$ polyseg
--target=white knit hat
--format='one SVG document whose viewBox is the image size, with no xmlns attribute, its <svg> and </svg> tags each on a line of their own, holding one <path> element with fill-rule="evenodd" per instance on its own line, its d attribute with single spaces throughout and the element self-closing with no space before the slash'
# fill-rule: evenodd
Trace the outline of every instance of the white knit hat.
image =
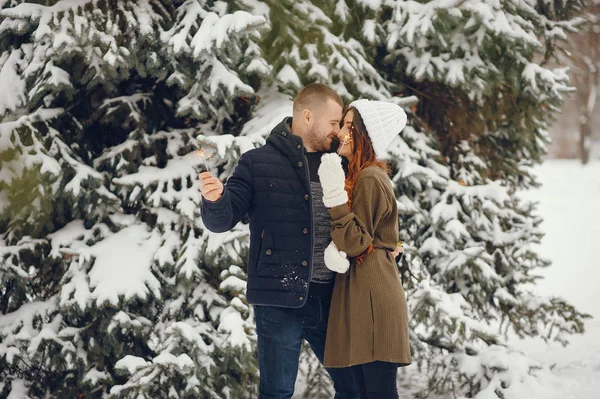
<svg viewBox="0 0 600 399">
<path fill-rule="evenodd" d="M 405 126 L 407 122 L 407 116 L 404 110 L 398 105 L 388 102 L 363 99 L 351 102 L 350 106 L 357 109 L 365 125 L 368 134 L 378 158 L 382 158 L 386 155 L 388 147 L 394 138 Z"/>
</svg>

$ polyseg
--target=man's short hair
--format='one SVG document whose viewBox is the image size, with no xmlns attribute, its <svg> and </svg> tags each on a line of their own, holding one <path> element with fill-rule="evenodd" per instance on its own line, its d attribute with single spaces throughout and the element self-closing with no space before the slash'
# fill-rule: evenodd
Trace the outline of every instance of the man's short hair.
<svg viewBox="0 0 600 399">
<path fill-rule="evenodd" d="M 294 100 L 293 107 L 294 112 L 300 112 L 304 109 L 309 108 L 313 110 L 317 109 L 325 105 L 328 99 L 330 99 L 337 103 L 343 108 L 344 106 L 343 101 L 337 92 L 325 84 L 317 83 L 311 83 L 304 87 L 297 95 Z"/>
</svg>

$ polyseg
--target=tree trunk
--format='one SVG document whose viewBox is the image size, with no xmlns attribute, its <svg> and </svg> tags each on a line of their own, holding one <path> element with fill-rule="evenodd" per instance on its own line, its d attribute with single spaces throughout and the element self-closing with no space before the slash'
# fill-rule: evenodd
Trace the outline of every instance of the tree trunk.
<svg viewBox="0 0 600 399">
<path fill-rule="evenodd" d="M 586 110 L 580 118 L 580 156 L 582 164 L 585 165 L 589 162 L 589 156 L 591 144 L 590 141 L 591 140 L 590 133 L 590 116 Z"/>
</svg>

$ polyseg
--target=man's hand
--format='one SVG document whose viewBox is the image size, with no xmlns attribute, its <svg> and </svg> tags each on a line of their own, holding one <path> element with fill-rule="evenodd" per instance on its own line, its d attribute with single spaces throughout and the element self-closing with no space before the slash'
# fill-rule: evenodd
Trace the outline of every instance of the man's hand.
<svg viewBox="0 0 600 399">
<path fill-rule="evenodd" d="M 209 201 L 214 202 L 219 200 L 223 194 L 224 186 L 217 178 L 212 176 L 209 172 L 204 172 L 199 175 L 200 179 L 201 187 L 201 193 L 203 197 Z"/>
</svg>

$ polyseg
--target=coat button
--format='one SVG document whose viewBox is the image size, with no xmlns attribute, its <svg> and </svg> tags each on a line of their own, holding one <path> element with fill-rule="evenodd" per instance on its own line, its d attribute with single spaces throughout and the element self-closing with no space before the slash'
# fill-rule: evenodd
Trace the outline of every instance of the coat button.
<svg viewBox="0 0 600 399">
<path fill-rule="evenodd" d="M 306 261 L 302 261 L 302 266 L 308 266 L 308 262 Z"/>
<path fill-rule="evenodd" d="M 303 232 L 305 235 L 308 234 L 308 230 L 309 229 L 305 228 L 304 227 Z"/>
<path fill-rule="evenodd" d="M 297 145 L 298 150 L 299 149 L 303 147 L 301 145 Z"/>
<path fill-rule="evenodd" d="M 287 133 L 286 132 L 282 132 L 282 136 L 287 136 Z"/>
<path fill-rule="evenodd" d="M 299 296 L 299 300 L 303 300 L 305 298 L 301 296 L 300 298 Z"/>
<path fill-rule="evenodd" d="M 307 194 L 304 195 L 304 200 L 308 200 L 309 199 L 309 195 Z"/>
<path fill-rule="evenodd" d="M 298 162 L 298 167 L 302 167 L 303 166 L 303 162 Z"/>
<path fill-rule="evenodd" d="M 272 253 L 271 249 L 268 249 L 265 251 L 266 255 L 271 255 Z"/>
</svg>

